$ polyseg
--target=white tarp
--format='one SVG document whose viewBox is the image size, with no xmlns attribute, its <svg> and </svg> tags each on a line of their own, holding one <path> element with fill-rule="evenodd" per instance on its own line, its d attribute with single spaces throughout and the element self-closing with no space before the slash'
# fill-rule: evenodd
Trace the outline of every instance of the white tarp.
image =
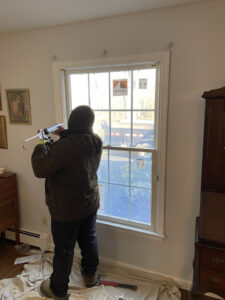
<svg viewBox="0 0 225 300">
<path fill-rule="evenodd" d="M 148 276 L 143 278 L 143 274 L 137 271 L 132 274 L 132 272 L 126 273 L 125 270 L 113 267 L 100 265 L 98 270 L 102 280 L 113 281 L 135 285 L 139 288 L 135 291 L 127 289 L 108 286 L 102 286 L 90 288 L 85 288 L 80 271 L 79 264 L 80 260 L 76 258 L 74 261 L 72 272 L 70 278 L 70 300 L 118 300 L 121 295 L 124 300 L 179 300 L 181 296 L 179 290 L 178 285 L 172 280 L 162 277 L 148 274 Z M 4 279 L 0 281 L 0 300 L 42 300 L 48 298 L 41 297 L 39 293 L 39 287 L 42 280 L 49 278 L 52 271 L 52 254 L 44 254 L 42 260 L 39 262 L 25 264 L 23 272 L 15 278 L 9 279 Z"/>
</svg>

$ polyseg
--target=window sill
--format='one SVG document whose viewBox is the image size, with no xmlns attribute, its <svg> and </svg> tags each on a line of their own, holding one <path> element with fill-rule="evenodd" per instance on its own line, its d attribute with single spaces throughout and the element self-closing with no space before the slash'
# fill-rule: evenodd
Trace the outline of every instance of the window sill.
<svg viewBox="0 0 225 300">
<path fill-rule="evenodd" d="M 104 220 L 97 219 L 97 227 L 101 228 L 105 228 L 110 230 L 119 231 L 125 233 L 132 234 L 130 235 L 144 236 L 155 240 L 162 241 L 165 239 L 165 235 L 161 234 L 148 230 L 130 226 L 119 224 L 112 222 Z"/>
</svg>

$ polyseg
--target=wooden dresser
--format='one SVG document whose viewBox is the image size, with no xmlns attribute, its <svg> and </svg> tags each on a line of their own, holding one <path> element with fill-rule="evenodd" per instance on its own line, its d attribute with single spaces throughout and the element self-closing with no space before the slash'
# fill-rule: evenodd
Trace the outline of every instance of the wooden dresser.
<svg viewBox="0 0 225 300">
<path fill-rule="evenodd" d="M 206 101 L 205 110 L 204 141 L 203 146 L 202 178 L 201 193 L 200 215 L 197 219 L 196 224 L 195 256 L 193 265 L 194 271 L 193 282 L 191 292 L 191 297 L 196 298 L 202 294 L 209 292 L 213 293 L 225 298 L 225 87 L 203 93 L 203 97 Z"/>
<path fill-rule="evenodd" d="M 20 242 L 19 231 L 19 227 L 18 206 L 18 202 L 17 183 L 16 174 L 10 172 L 6 172 L 8 173 L 0 174 L 0 233 L 5 231 L 5 230 L 11 226 L 15 226 L 15 230 L 16 242 L 18 243 Z"/>
</svg>

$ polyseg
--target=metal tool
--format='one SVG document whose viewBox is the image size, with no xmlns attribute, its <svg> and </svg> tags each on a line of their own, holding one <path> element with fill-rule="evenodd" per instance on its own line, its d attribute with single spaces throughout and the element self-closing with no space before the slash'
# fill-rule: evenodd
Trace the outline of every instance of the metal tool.
<svg viewBox="0 0 225 300">
<path fill-rule="evenodd" d="M 112 281 L 108 281 L 102 280 L 100 278 L 100 274 L 98 277 L 98 282 L 101 286 L 102 283 L 102 285 L 111 286 L 123 288 L 126 288 L 131 289 L 135 291 L 137 290 L 137 286 L 128 284 L 120 283 Z"/>
<path fill-rule="evenodd" d="M 59 128 L 60 127 L 64 125 L 63 123 L 58 123 L 48 128 L 40 129 L 38 130 L 38 134 L 27 139 L 23 141 L 23 149 L 25 149 L 25 143 L 35 138 L 39 137 L 40 140 L 49 140 L 48 134 L 54 132 L 58 130 Z"/>
</svg>

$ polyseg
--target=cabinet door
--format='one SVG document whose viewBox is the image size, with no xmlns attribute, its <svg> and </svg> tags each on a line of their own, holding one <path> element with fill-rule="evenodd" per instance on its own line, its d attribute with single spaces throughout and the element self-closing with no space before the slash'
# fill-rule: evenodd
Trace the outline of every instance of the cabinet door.
<svg viewBox="0 0 225 300">
<path fill-rule="evenodd" d="M 225 193 L 225 109 L 224 98 L 221 99 L 214 99 L 206 100 L 205 118 L 204 139 L 203 161 L 202 172 L 202 191 L 211 191 Z"/>
<path fill-rule="evenodd" d="M 225 244 L 225 194 L 220 193 L 206 192 L 202 192 L 200 215 L 199 238 L 203 240 L 213 241 L 218 243 Z"/>
</svg>

